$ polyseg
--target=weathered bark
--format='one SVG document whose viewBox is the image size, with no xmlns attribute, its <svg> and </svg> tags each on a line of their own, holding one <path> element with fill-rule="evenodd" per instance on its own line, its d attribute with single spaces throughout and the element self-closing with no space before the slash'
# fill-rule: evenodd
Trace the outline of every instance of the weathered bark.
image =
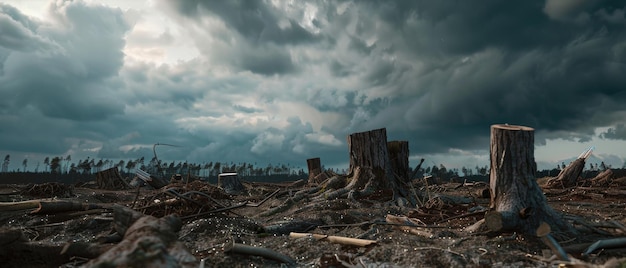
<svg viewBox="0 0 626 268">
<path fill-rule="evenodd" d="M 313 178 L 314 178 L 319 174 L 322 172 L 321 163 L 321 161 L 319 157 L 317 158 L 315 158 L 307 159 L 308 175 L 309 173 L 308 178 L 309 182 L 311 182 Z"/>
<path fill-rule="evenodd" d="M 244 192 L 245 191 L 245 187 L 243 185 L 240 181 L 236 173 L 225 173 L 227 174 L 222 174 L 218 175 L 218 187 L 221 187 L 226 193 L 231 194 L 240 194 Z"/>
<path fill-rule="evenodd" d="M 349 149 L 350 159 L 349 174 L 353 174 L 351 185 L 357 186 L 355 190 L 370 190 L 387 188 L 391 189 L 395 188 L 395 178 L 392 171 L 388 153 L 387 142 L 386 129 L 382 128 L 365 132 L 355 133 L 349 135 L 347 139 Z M 364 168 L 371 171 L 371 176 L 366 172 L 362 172 Z M 357 168 L 363 169 L 358 173 L 354 173 Z M 367 184 L 371 189 L 362 189 Z M 365 177 L 359 174 L 368 174 Z"/>
<path fill-rule="evenodd" d="M 491 162 L 490 181 L 491 198 L 490 209 L 485 216 L 485 222 L 490 231 L 497 232 L 515 231 L 529 235 L 534 235 L 541 222 L 547 222 L 556 232 L 573 232 L 573 228 L 547 204 L 547 201 L 535 179 L 536 167 L 534 156 L 534 129 L 529 127 L 506 125 L 491 125 L 491 133 L 490 158 Z"/>
<path fill-rule="evenodd" d="M 405 187 L 405 182 L 400 179 L 399 175 L 394 174 L 391 162 L 389 156 L 389 151 L 387 141 L 386 129 L 383 128 L 364 132 L 350 134 L 347 139 L 349 148 L 350 162 L 349 172 L 352 176 L 349 183 L 346 187 L 352 194 L 367 195 L 379 190 L 391 190 L 395 198 L 406 198 L 413 206 L 416 202 L 416 197 L 412 195 Z M 403 175 L 407 171 L 402 171 Z M 408 142 L 406 146 L 408 151 Z"/>
<path fill-rule="evenodd" d="M 558 174 L 558 176 L 549 180 L 547 184 L 547 188 L 553 188 L 557 187 L 562 188 L 566 188 L 575 186 L 584 168 L 585 164 L 585 158 L 578 158 L 572 162 Z"/>
<path fill-rule="evenodd" d="M 387 144 L 390 161 L 392 172 L 404 182 L 409 182 L 411 179 L 410 175 L 409 160 L 409 146 L 408 141 L 391 141 L 387 143 Z"/>
</svg>

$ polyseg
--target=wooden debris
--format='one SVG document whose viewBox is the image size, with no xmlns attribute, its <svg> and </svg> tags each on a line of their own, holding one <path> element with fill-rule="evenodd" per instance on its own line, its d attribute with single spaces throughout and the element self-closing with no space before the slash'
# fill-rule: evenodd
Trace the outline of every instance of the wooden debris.
<svg viewBox="0 0 626 268">
<path fill-rule="evenodd" d="M 311 237 L 317 240 L 326 240 L 330 242 L 339 244 L 356 246 L 363 247 L 378 243 L 374 240 L 361 239 L 337 236 L 318 234 L 306 233 L 297 233 L 291 232 L 288 237 L 294 238 L 298 238 Z"/>
<path fill-rule="evenodd" d="M 274 260 L 291 265 L 295 265 L 296 261 L 292 258 L 286 255 L 267 248 L 251 246 L 232 242 L 231 244 L 224 249 L 224 253 L 240 254 L 258 256 L 264 257 L 265 258 Z"/>
<path fill-rule="evenodd" d="M 54 201 L 39 201 L 37 209 L 34 210 L 30 213 L 35 214 L 53 214 L 62 212 L 75 211 L 85 211 L 95 209 L 102 208 L 102 206 L 97 204 L 86 203 L 71 201 L 58 200 Z"/>
<path fill-rule="evenodd" d="M 198 267 L 198 262 L 196 259 L 177 238 L 178 238 L 177 232 L 181 229 L 182 223 L 179 217 L 175 215 L 171 215 L 161 218 L 157 218 L 150 216 L 141 216 L 126 229 L 126 225 L 139 215 L 135 212 L 117 206 L 115 223 L 117 232 L 125 230 L 124 239 L 113 247 L 99 256 L 99 257 L 88 262 L 84 267 Z"/>
</svg>

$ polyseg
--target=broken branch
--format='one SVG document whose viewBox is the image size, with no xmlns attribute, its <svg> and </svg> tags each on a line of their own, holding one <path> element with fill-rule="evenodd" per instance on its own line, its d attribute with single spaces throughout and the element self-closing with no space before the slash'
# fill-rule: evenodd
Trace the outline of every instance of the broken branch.
<svg viewBox="0 0 626 268">
<path fill-rule="evenodd" d="M 333 236 L 320 234 L 304 233 L 297 233 L 291 232 L 288 237 L 295 238 L 311 237 L 317 240 L 321 240 L 324 239 L 330 241 L 328 242 L 346 245 L 350 245 L 362 247 L 377 243 L 377 241 L 373 240 L 369 240 L 363 239 L 353 238 L 337 236 Z"/>
</svg>

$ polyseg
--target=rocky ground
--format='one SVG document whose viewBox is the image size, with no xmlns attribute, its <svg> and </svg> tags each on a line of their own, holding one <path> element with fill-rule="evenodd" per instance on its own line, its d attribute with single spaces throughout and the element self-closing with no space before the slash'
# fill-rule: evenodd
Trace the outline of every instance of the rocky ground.
<svg viewBox="0 0 626 268">
<path fill-rule="evenodd" d="M 115 239 L 115 204 L 158 218 L 175 213 L 181 220 L 180 228 L 173 228 L 176 238 L 196 258 L 182 265 L 189 267 L 236 267 L 533 267 L 552 267 L 577 264 L 587 268 L 596 265 L 624 267 L 626 254 L 625 246 L 598 250 L 586 255 L 580 255 L 596 240 L 624 237 L 626 221 L 626 187 L 597 188 L 583 187 L 545 191 L 550 205 L 565 214 L 570 222 L 580 230 L 581 236 L 565 237 L 554 234 L 570 256 L 570 261 L 557 260 L 553 253 L 539 238 L 511 233 L 493 235 L 480 228 L 472 230 L 470 226 L 481 220 L 490 200 L 482 195 L 485 184 L 446 183 L 427 185 L 416 180 L 415 188 L 427 196 L 417 208 L 402 207 L 391 201 L 390 194 L 383 192 L 361 199 L 312 199 L 307 197 L 320 191 L 304 184 L 287 182 L 279 184 L 244 182 L 246 193 L 230 196 L 212 184 L 197 181 L 172 185 L 160 190 L 97 190 L 95 184 L 67 185 L 52 184 L 32 185 L 0 185 L 0 256 L 2 267 L 73 267 L 96 264 L 93 259 L 103 252 L 116 246 L 121 238 Z M 67 200 L 95 206 L 34 212 L 38 208 L 30 204 L 9 208 L 6 203 L 27 200 L 59 201 Z M 345 245 L 310 236 L 291 238 L 289 232 L 308 233 L 362 239 L 373 243 L 366 246 Z M 253 246 L 252 251 L 240 249 L 233 245 Z M 82 251 L 74 249 L 71 245 L 79 245 Z M 283 204 L 299 199 L 288 207 Z M 165 253 L 161 249 L 152 252 Z"/>
</svg>

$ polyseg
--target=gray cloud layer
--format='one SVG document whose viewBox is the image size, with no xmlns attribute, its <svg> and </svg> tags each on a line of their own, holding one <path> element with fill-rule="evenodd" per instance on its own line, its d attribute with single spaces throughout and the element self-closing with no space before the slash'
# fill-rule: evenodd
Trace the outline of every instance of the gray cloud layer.
<svg viewBox="0 0 626 268">
<path fill-rule="evenodd" d="M 153 142 L 178 144 L 184 147 L 164 149 L 171 158 L 196 161 L 303 162 L 306 158 L 321 156 L 328 165 L 346 162 L 345 135 L 385 126 L 391 139 L 410 140 L 412 155 L 449 152 L 450 148 L 486 151 L 490 124 L 499 123 L 521 124 L 537 128 L 537 143 L 556 138 L 584 141 L 591 139 L 597 127 L 610 127 L 600 138 L 625 141 L 626 69 L 626 8 L 622 1 L 483 1 L 480 5 L 467 1 L 409 1 L 310 1 L 293 3 L 284 1 L 160 1 L 157 6 L 192 40 L 201 55 L 195 59 L 170 65 L 125 60 L 126 35 L 133 27 L 122 10 L 74 2 L 50 6 L 50 21 L 38 21 L 7 5 L 0 5 L 0 121 L 6 130 L 0 131 L 0 146 L 6 150 L 52 154 L 92 151 L 99 157 L 124 158 L 150 154 Z M 135 41 L 147 46 L 174 42 L 168 31 L 156 38 Z"/>
</svg>

